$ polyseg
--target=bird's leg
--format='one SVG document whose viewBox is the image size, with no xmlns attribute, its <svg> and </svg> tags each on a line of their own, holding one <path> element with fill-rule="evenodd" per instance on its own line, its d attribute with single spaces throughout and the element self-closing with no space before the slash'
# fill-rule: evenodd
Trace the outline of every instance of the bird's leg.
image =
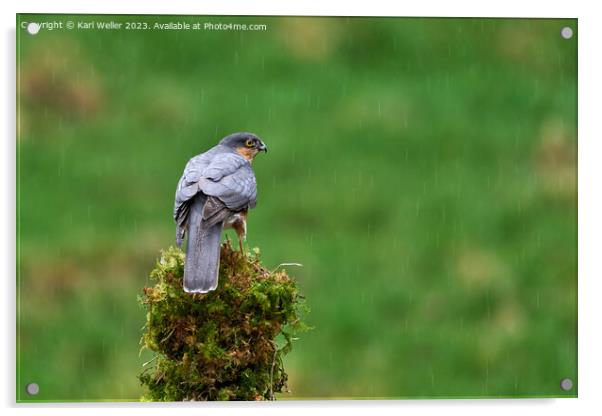
<svg viewBox="0 0 602 416">
<path fill-rule="evenodd" d="M 239 242 L 239 246 L 241 254 L 244 255 L 244 249 L 242 241 L 242 236 L 239 235 L 238 238 Z"/>
<path fill-rule="evenodd" d="M 246 238 L 246 211 L 242 211 L 237 217 L 236 221 L 233 222 L 232 227 L 235 231 L 238 237 L 239 242 L 239 246 L 241 255 L 244 255 L 244 251 L 243 242 Z"/>
</svg>

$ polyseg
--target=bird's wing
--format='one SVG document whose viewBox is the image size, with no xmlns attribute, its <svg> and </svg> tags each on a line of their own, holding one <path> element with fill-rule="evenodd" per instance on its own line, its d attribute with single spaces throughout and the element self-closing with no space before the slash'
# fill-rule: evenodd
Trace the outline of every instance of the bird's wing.
<svg viewBox="0 0 602 416">
<path fill-rule="evenodd" d="M 205 194 L 216 198 L 223 202 L 224 205 L 231 210 L 239 210 L 247 208 L 253 208 L 256 203 L 257 187 L 254 173 L 248 161 L 238 154 L 232 153 L 225 153 L 227 154 L 218 155 L 202 173 L 199 183 L 200 190 Z"/>
<path fill-rule="evenodd" d="M 237 153 L 222 151 L 217 147 L 191 159 L 187 164 L 177 187 L 174 208 L 174 218 L 177 224 L 176 240 L 180 246 L 185 233 L 190 207 L 190 202 L 197 193 L 201 192 L 210 197 L 215 197 L 231 210 L 237 210 L 256 207 L 256 182 L 254 173 L 248 161 Z"/>
<path fill-rule="evenodd" d="M 201 177 L 201 173 L 206 167 L 210 165 L 212 158 L 210 152 L 207 152 L 196 156 L 189 160 L 185 167 L 183 174 L 179 181 L 176 189 L 174 211 L 174 219 L 178 220 L 179 212 L 183 207 L 183 205 L 197 194 L 199 190 L 198 183 Z"/>
<path fill-rule="evenodd" d="M 176 231 L 176 242 L 179 247 L 183 240 L 189 215 L 190 207 L 192 199 L 199 191 L 199 181 L 201 177 L 201 172 L 210 164 L 216 151 L 215 147 L 206 152 L 196 156 L 189 160 L 185 167 L 183 174 L 178 183 L 176 190 L 173 216 L 177 224 Z"/>
</svg>

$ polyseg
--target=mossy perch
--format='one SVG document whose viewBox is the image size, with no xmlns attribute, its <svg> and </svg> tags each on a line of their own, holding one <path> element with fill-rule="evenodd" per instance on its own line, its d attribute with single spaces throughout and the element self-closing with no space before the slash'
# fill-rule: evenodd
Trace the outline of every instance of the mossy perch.
<svg viewBox="0 0 602 416">
<path fill-rule="evenodd" d="M 295 334 L 307 328 L 300 318 L 305 308 L 295 281 L 283 270 L 271 272 L 261 265 L 258 250 L 246 255 L 233 250 L 229 241 L 222 244 L 218 288 L 206 294 L 191 294 L 183 292 L 182 281 L 185 255 L 181 250 L 171 247 L 164 252 L 149 277 L 157 283 L 152 287 L 145 287 L 139 301 L 147 308 L 147 320 L 141 342 L 143 349 L 147 348 L 157 353 L 138 377 L 147 390 L 142 400 L 148 401 L 219 400 L 274 400 L 274 393 L 287 391 L 287 376 L 281 358 L 291 350 Z"/>
</svg>

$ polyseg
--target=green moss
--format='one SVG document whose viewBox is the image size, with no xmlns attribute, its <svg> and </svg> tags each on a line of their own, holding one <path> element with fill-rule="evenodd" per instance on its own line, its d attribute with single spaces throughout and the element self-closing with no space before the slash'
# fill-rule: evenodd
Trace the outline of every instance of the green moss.
<svg viewBox="0 0 602 416">
<path fill-rule="evenodd" d="M 171 247 L 163 252 L 150 276 L 156 285 L 144 288 L 140 301 L 147 310 L 147 320 L 141 341 L 142 347 L 153 351 L 157 354 L 138 377 L 147 390 L 143 401 L 224 400 L 274 400 L 274 393 L 286 391 L 287 376 L 281 358 L 291 350 L 295 334 L 308 328 L 302 321 L 301 315 L 307 310 L 295 282 L 284 270 L 271 272 L 260 264 L 259 249 L 245 256 L 233 249 L 228 241 L 222 245 L 218 287 L 215 291 L 205 294 L 188 294 L 182 290 L 183 267 L 185 255 L 181 250 Z"/>
</svg>

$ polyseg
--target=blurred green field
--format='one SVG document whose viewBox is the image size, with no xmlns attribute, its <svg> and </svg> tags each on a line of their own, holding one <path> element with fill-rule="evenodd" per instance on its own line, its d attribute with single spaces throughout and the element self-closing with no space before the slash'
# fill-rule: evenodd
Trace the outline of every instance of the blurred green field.
<svg viewBox="0 0 602 416">
<path fill-rule="evenodd" d="M 136 300 L 161 249 L 174 244 L 175 228 L 171 217 L 175 187 L 187 160 L 214 145 L 222 136 L 241 130 L 255 132 L 270 146 L 254 163 L 259 192 L 258 207 L 250 213 L 248 245 L 260 247 L 266 266 L 299 262 L 303 267 L 289 270 L 298 280 L 312 311 L 307 320 L 315 329 L 303 335 L 286 361 L 292 392 L 279 398 L 575 396 L 577 389 L 564 393 L 558 386 L 562 377 L 577 380 L 577 39 L 563 40 L 559 30 L 569 24 L 576 32 L 577 20 L 370 18 L 51 16 L 20 15 L 17 22 L 58 20 L 230 22 L 267 24 L 267 31 L 42 31 L 33 37 L 18 28 L 18 263 L 19 267 L 17 395 L 19 401 L 136 400 L 143 394 L 136 376 L 149 355 L 138 351 L 144 315 Z M 31 381 L 40 384 L 39 396 L 26 396 L 23 386 Z"/>
</svg>

